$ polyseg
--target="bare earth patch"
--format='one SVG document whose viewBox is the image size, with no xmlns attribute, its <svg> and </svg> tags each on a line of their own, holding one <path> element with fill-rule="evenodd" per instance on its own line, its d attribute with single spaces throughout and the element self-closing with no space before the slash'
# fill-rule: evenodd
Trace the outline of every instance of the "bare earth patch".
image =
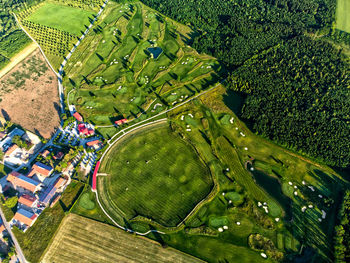
<svg viewBox="0 0 350 263">
<path fill-rule="evenodd" d="M 33 132 L 46 138 L 49 138 L 59 124 L 59 106 L 58 85 L 56 76 L 47 65 L 39 50 L 40 49 L 36 49 L 25 59 L 4 76 L 0 80 L 0 113 L 5 119 L 20 125 L 25 128 Z"/>
</svg>

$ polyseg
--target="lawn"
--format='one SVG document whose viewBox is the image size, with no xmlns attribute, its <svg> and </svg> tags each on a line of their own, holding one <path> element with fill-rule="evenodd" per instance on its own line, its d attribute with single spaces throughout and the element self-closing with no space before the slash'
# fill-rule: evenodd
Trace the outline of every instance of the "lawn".
<svg viewBox="0 0 350 263">
<path fill-rule="evenodd" d="M 77 87 L 76 92 L 71 93 L 71 99 L 81 114 L 88 120 L 98 125 L 105 125 L 112 124 L 116 119 L 121 118 L 133 119 L 139 117 L 141 113 L 148 117 L 156 114 L 160 108 L 170 107 L 197 93 L 215 83 L 219 78 L 217 73 L 221 70 L 220 64 L 213 58 L 205 55 L 200 55 L 182 41 L 179 34 L 180 30 L 175 22 L 162 16 L 139 2 L 121 5 L 113 2 L 109 2 L 98 26 L 94 27 L 74 53 L 65 68 L 66 76 L 63 82 L 68 91 Z M 158 58 L 152 58 L 148 48 L 161 48 L 162 52 Z M 168 100 L 167 97 L 172 94 L 174 100 Z M 189 28 L 187 33 L 189 37 L 192 32 Z M 198 68 L 199 63 L 206 65 Z M 149 105 L 158 105 L 156 109 Z M 191 90 L 190 85 L 197 87 Z"/>
<path fill-rule="evenodd" d="M 337 0 L 336 22 L 336 25 L 337 29 L 350 33 L 350 14 L 349 16 L 350 10 L 350 1 L 348 0 Z"/>
<path fill-rule="evenodd" d="M 177 226 L 195 206 L 200 201 L 208 195 L 213 185 L 208 169 L 201 161 L 192 146 L 171 131 L 167 124 L 162 124 L 130 136 L 117 143 L 107 156 L 100 171 L 109 175 L 100 179 L 104 185 L 110 203 L 115 204 L 124 212 L 126 218 L 130 219 L 138 215 L 150 218 L 165 226 Z"/>
<path fill-rule="evenodd" d="M 24 233 L 15 227 L 13 231 L 24 253 L 27 260 L 31 262 L 39 262 L 40 258 L 49 244 L 60 224 L 65 215 L 69 210 L 80 193 L 82 189 L 83 184 L 73 181 L 66 189 L 62 197 L 58 203 L 52 208 L 46 208 L 36 221 L 32 227 L 31 227 Z"/>
<path fill-rule="evenodd" d="M 132 235 L 114 227 L 82 217 L 72 214 L 66 217 L 47 252 L 43 258 L 42 263 L 54 262 L 58 263 L 73 262 L 96 262 L 100 263 L 109 262 L 181 262 L 193 263 L 202 261 L 193 257 L 170 248 L 163 248 L 158 244 L 152 241 Z"/>
<path fill-rule="evenodd" d="M 85 26 L 88 26 L 95 13 L 90 11 L 63 5 L 51 3 L 45 3 L 41 6 L 26 19 L 32 22 L 40 24 L 46 26 L 55 28 L 62 31 L 68 32 L 77 36 L 81 36 L 85 30 Z"/>
</svg>

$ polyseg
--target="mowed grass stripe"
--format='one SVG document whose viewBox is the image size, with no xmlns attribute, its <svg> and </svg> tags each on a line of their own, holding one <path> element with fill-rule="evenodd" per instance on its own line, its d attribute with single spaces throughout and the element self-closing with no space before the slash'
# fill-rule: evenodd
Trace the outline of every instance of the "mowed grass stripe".
<svg viewBox="0 0 350 263">
<path fill-rule="evenodd" d="M 109 209 L 115 206 L 119 207 L 129 219 L 139 215 L 150 218 L 166 226 L 175 226 L 194 208 L 197 203 L 208 195 L 213 185 L 208 168 L 201 162 L 194 149 L 178 136 L 172 132 L 168 125 L 162 127 L 158 125 L 142 132 L 133 134 L 119 142 L 107 155 L 100 170 L 110 175 L 103 179 L 107 193 L 102 193 L 101 200 Z"/>
<path fill-rule="evenodd" d="M 43 263 L 53 262 L 57 263 L 70 262 L 138 262 L 190 262 L 203 262 L 198 259 L 170 248 L 165 249 L 156 243 L 127 233 L 114 227 L 89 219 L 73 214 L 69 214 L 64 220 L 57 234 L 42 261 Z"/>
</svg>

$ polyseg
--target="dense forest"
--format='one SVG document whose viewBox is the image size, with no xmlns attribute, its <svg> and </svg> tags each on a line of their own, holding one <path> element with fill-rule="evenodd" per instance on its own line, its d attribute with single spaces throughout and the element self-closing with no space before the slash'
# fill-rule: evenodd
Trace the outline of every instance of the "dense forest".
<svg viewBox="0 0 350 263">
<path fill-rule="evenodd" d="M 24 6 L 24 4 L 32 4 L 37 2 L 40 0 L 0 0 L 0 54 L 0 68 L 7 64 L 10 58 L 31 41 L 24 32 L 20 30 L 16 23 L 15 19 L 11 12 L 15 11 Z"/>
<path fill-rule="evenodd" d="M 335 245 L 335 261 L 341 263 L 350 262 L 350 191 L 348 190 L 345 194 L 344 198 L 339 214 L 339 220 L 340 222 L 338 226 L 336 226 L 335 231 L 335 241 L 334 239 Z"/>
<path fill-rule="evenodd" d="M 172 18 L 193 27 L 200 34 L 191 40 L 191 44 L 200 52 L 205 52 L 218 58 L 229 70 L 229 86 L 247 94 L 240 116 L 250 124 L 255 131 L 294 150 L 301 151 L 319 159 L 330 165 L 344 167 L 350 165 L 350 119 L 349 60 L 337 46 L 332 44 L 333 39 L 346 44 L 350 38 L 345 32 L 338 32 L 332 28 L 335 14 L 336 1 L 332 0 L 247 0 L 237 1 L 215 0 L 141 0 L 146 4 Z"/>
</svg>

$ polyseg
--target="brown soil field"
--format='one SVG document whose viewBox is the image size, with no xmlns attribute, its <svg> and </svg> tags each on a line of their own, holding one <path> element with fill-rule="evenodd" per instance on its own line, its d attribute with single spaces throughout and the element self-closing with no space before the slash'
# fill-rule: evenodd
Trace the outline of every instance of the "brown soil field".
<svg viewBox="0 0 350 263">
<path fill-rule="evenodd" d="M 56 76 L 47 65 L 39 49 L 35 49 L 31 54 L 0 79 L 0 116 L 33 132 L 46 138 L 50 138 L 56 128 L 59 124 L 59 104 L 58 85 Z"/>
</svg>

